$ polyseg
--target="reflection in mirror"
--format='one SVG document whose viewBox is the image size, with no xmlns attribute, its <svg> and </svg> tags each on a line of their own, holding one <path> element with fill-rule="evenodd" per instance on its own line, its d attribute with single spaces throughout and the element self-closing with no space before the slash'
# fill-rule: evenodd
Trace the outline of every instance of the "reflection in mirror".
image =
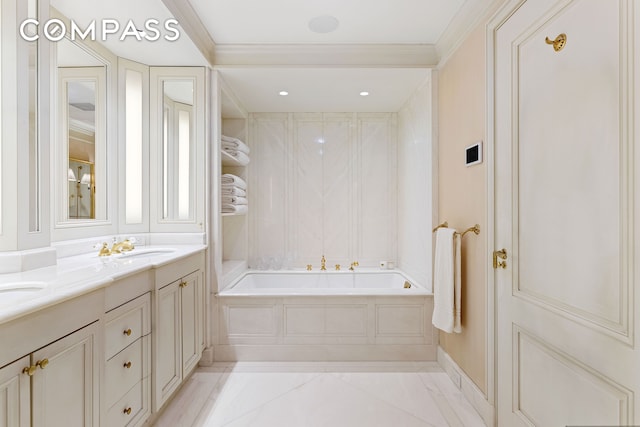
<svg viewBox="0 0 640 427">
<path fill-rule="evenodd" d="M 59 109 L 62 140 L 60 146 L 66 150 L 65 160 L 66 166 L 58 174 L 67 178 L 68 184 L 66 188 L 68 201 L 64 220 L 79 220 L 106 219 L 106 182 L 100 179 L 106 168 L 106 160 L 103 155 L 106 135 L 104 119 L 106 109 L 105 94 L 105 84 L 106 72 L 104 64 L 67 39 L 58 42 L 58 66 L 60 105 Z"/>
<path fill-rule="evenodd" d="M 194 83 L 192 79 L 186 80 L 164 80 L 163 85 L 164 106 L 163 115 L 163 164 L 163 192 L 163 219 L 172 219 L 185 220 L 192 219 L 195 210 L 191 209 L 193 202 L 191 193 L 192 189 L 191 183 L 194 178 L 194 138 L 193 99 Z"/>
<path fill-rule="evenodd" d="M 40 169 L 40 165 L 38 127 L 38 117 L 37 113 L 38 107 L 38 40 L 32 42 L 28 42 L 28 59 L 29 71 L 27 92 L 28 90 L 29 116 L 28 145 L 29 149 L 29 169 L 28 173 L 29 191 L 29 232 L 35 232 L 40 230 L 40 178 L 39 173 Z M 28 0 L 27 5 L 27 10 L 28 18 L 38 19 L 38 14 L 37 12 L 38 4 L 37 0 Z M 26 32 L 30 35 L 34 35 L 36 30 L 34 26 L 26 26 Z"/>
</svg>

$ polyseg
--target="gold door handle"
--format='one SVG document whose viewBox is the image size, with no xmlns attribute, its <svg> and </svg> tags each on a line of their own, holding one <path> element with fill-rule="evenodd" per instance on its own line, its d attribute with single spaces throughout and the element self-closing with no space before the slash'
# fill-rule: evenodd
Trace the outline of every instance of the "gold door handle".
<svg viewBox="0 0 640 427">
<path fill-rule="evenodd" d="M 493 252 L 493 268 L 495 269 L 499 268 L 506 269 L 507 265 L 506 261 L 507 257 L 507 253 L 506 249 L 500 249 L 502 250 L 497 250 Z"/>
<path fill-rule="evenodd" d="M 23 374 L 27 374 L 29 376 L 33 376 L 36 371 L 37 367 L 38 366 L 32 365 L 31 366 L 25 367 L 22 371 Z"/>
<path fill-rule="evenodd" d="M 133 331 L 129 328 L 123 331 L 123 333 L 124 335 L 131 336 L 132 332 Z"/>
<path fill-rule="evenodd" d="M 124 367 L 128 369 L 130 369 L 132 365 L 132 363 L 133 362 L 129 361 L 128 362 L 123 364 L 123 368 Z"/>
<path fill-rule="evenodd" d="M 40 367 L 41 369 L 45 369 L 45 367 L 49 364 L 49 360 L 45 358 L 46 359 L 44 359 L 40 361 L 36 362 L 36 366 Z"/>
<path fill-rule="evenodd" d="M 132 411 L 132 409 L 133 408 L 129 407 L 125 409 L 124 409 L 123 413 L 127 415 L 130 415 Z"/>
</svg>

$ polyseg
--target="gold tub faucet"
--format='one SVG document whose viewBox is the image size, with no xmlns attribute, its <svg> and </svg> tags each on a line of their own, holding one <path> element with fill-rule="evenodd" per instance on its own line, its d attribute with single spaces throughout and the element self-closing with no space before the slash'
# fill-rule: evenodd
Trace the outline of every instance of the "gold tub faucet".
<svg viewBox="0 0 640 427">
<path fill-rule="evenodd" d="M 319 270 L 323 271 L 326 271 L 326 260 L 324 254 L 321 259 L 321 269 Z"/>
<path fill-rule="evenodd" d="M 352 262 L 350 267 L 349 270 L 351 271 L 355 271 L 354 267 L 359 266 L 359 262 L 357 261 L 353 261 L 355 262 Z"/>
</svg>

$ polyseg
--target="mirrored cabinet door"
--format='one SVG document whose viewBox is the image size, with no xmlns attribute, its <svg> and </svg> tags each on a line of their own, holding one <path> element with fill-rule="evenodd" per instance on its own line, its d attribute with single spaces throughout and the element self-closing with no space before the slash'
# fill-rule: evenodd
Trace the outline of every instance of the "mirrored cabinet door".
<svg viewBox="0 0 640 427">
<path fill-rule="evenodd" d="M 150 141 L 152 186 L 151 199 L 151 231 L 204 231 L 204 214 L 205 198 L 204 190 L 206 181 L 204 172 L 205 152 L 205 70 L 200 67 L 151 67 L 151 94 L 150 99 L 151 121 Z"/>
</svg>

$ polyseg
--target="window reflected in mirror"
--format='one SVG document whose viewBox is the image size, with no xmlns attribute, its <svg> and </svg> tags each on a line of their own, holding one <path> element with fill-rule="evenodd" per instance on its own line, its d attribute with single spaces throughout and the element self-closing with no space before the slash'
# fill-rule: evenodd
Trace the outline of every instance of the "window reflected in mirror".
<svg viewBox="0 0 640 427">
<path fill-rule="evenodd" d="M 95 218 L 95 201 L 93 195 L 93 181 L 94 177 L 93 168 L 93 163 L 69 158 L 68 179 L 69 209 L 68 215 L 69 219 L 91 219 Z"/>
<path fill-rule="evenodd" d="M 163 84 L 164 107 L 163 112 L 163 157 L 162 161 L 163 173 L 163 202 L 162 206 L 163 219 L 191 220 L 194 214 L 192 195 L 192 180 L 194 180 L 194 145 L 193 128 L 194 124 L 193 111 L 194 96 L 193 92 L 194 84 L 193 80 L 165 80 Z"/>
</svg>

